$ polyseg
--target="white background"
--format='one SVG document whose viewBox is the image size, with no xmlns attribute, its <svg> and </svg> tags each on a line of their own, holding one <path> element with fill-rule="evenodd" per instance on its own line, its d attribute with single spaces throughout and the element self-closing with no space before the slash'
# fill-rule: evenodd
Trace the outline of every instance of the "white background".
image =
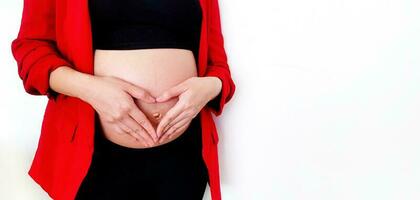
<svg viewBox="0 0 420 200">
<path fill-rule="evenodd" d="M 420 199 L 420 90 L 420 2 L 416 0 L 313 0 L 279 1 L 219 0 L 225 45 L 233 78 L 237 86 L 235 97 L 226 105 L 223 116 L 215 118 L 220 136 L 219 150 L 223 199 L 232 200 L 409 200 Z M 0 81 L 1 98 L 0 167 L 0 199 L 48 199 L 47 195 L 27 174 L 37 145 L 46 97 L 26 95 L 17 73 L 17 66 L 11 55 L 10 42 L 16 37 L 20 22 L 22 1 L 0 1 L 1 32 L 0 43 L 1 66 Z"/>
</svg>

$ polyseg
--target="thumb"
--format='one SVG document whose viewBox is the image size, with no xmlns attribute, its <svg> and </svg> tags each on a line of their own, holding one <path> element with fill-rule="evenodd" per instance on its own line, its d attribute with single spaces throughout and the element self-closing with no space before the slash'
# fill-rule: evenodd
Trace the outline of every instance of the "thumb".
<svg viewBox="0 0 420 200">
<path fill-rule="evenodd" d="M 156 102 L 155 99 L 149 92 L 142 88 L 138 87 L 134 85 L 130 85 L 128 88 L 127 92 L 132 96 L 145 102 L 150 103 L 154 103 Z"/>
<path fill-rule="evenodd" d="M 156 98 L 157 103 L 158 102 L 162 102 L 167 101 L 167 100 L 180 95 L 184 90 L 182 83 L 171 88 L 160 95 Z"/>
</svg>

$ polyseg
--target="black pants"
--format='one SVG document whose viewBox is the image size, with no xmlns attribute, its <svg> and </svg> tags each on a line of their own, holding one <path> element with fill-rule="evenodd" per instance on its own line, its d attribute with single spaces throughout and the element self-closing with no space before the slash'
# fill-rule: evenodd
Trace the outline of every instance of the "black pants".
<svg viewBox="0 0 420 200">
<path fill-rule="evenodd" d="M 96 112 L 95 145 L 92 163 L 86 176 L 82 183 L 76 196 L 76 200 L 153 200 L 202 200 L 208 181 L 208 176 L 207 169 L 202 158 L 201 128 L 198 114 L 193 120 L 188 129 L 181 136 L 170 142 L 160 146 L 142 149 L 129 148 L 116 144 L 105 138 L 101 132 L 102 130 L 98 122 L 98 117 Z"/>
</svg>

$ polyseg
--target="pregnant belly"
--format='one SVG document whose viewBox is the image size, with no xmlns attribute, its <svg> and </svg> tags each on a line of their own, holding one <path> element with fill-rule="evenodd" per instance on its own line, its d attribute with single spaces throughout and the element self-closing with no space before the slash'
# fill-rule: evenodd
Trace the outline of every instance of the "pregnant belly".
<svg viewBox="0 0 420 200">
<path fill-rule="evenodd" d="M 149 92 L 152 96 L 157 97 L 165 91 L 191 77 L 197 76 L 196 65 L 193 54 L 190 50 L 178 49 L 165 48 L 161 49 L 146 49 L 124 50 L 95 50 L 94 63 L 94 74 L 101 76 L 113 76 L 122 79 L 140 87 Z M 138 107 L 147 117 L 156 130 L 159 123 L 162 118 L 177 102 L 179 98 L 174 98 L 165 102 L 155 103 L 147 103 L 137 99 L 134 100 Z M 99 117 L 100 123 L 102 127 L 103 133 L 107 139 L 115 143 L 126 147 L 135 148 L 148 148 L 128 134 L 118 134 L 112 132 L 111 124 L 104 121 Z M 178 133 L 170 139 L 167 139 L 161 143 L 154 145 L 156 146 L 164 144 L 172 141 L 179 137 L 183 133 Z M 160 113 L 162 117 L 158 118 L 154 117 L 154 113 Z"/>
</svg>

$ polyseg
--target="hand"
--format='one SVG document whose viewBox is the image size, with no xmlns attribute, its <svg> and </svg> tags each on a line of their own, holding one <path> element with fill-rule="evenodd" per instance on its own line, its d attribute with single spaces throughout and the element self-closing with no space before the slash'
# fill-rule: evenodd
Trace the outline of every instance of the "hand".
<svg viewBox="0 0 420 200">
<path fill-rule="evenodd" d="M 143 143 L 145 146 L 153 146 L 158 139 L 154 128 L 148 119 L 135 103 L 133 97 L 137 98 L 149 103 L 154 103 L 155 99 L 144 89 L 118 78 L 110 76 L 94 76 L 90 86 L 90 91 L 85 94 L 84 98 L 98 113 L 100 117 L 110 124 L 117 133 L 127 133 Z"/>
<path fill-rule="evenodd" d="M 156 131 L 159 139 L 159 143 L 172 136 L 184 131 L 187 128 L 191 121 L 209 101 L 219 94 L 221 90 L 222 84 L 221 80 L 216 77 L 192 77 L 171 88 L 156 98 L 156 102 L 162 102 L 177 96 L 179 99 L 175 105 L 165 114 L 159 123 Z"/>
</svg>

